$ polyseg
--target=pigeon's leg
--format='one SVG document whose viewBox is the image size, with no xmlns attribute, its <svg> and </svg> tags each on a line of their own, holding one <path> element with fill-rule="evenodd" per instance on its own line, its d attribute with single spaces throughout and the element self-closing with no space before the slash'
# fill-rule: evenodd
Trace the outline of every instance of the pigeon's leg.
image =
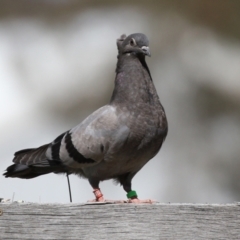
<svg viewBox="0 0 240 240">
<path fill-rule="evenodd" d="M 93 189 L 93 192 L 96 198 L 92 200 L 87 201 L 93 203 L 124 203 L 124 201 L 122 200 L 105 200 L 101 191 L 99 187 L 99 182 L 101 181 L 94 179 L 89 179 L 89 182 Z"/>
<path fill-rule="evenodd" d="M 128 203 L 152 203 L 157 202 L 150 199 L 142 200 L 138 199 L 138 197 L 136 191 L 133 191 L 131 185 L 132 178 L 133 178 L 136 173 L 129 173 L 128 175 L 124 175 L 119 178 L 121 184 L 122 184 L 124 189 L 127 193 Z"/>
<path fill-rule="evenodd" d="M 95 196 L 95 199 L 93 200 L 89 200 L 89 202 L 105 202 L 105 200 L 101 191 L 99 187 L 99 182 L 101 181 L 94 179 L 89 179 L 89 182 L 93 189 L 93 192 Z"/>
<path fill-rule="evenodd" d="M 102 193 L 100 189 L 101 188 L 94 188 L 93 192 L 96 198 L 96 201 L 99 202 L 104 202 L 104 198 Z"/>
</svg>

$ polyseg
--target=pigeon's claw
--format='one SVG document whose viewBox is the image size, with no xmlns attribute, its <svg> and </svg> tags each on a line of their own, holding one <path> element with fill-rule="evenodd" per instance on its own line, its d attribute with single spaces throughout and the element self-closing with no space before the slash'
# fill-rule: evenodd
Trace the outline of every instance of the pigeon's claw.
<svg viewBox="0 0 240 240">
<path fill-rule="evenodd" d="M 128 199 L 128 201 L 126 202 L 131 203 L 139 204 L 143 203 L 147 203 L 150 204 L 158 202 L 157 201 L 150 199 L 141 200 L 137 198 L 131 198 L 133 199 Z"/>
</svg>

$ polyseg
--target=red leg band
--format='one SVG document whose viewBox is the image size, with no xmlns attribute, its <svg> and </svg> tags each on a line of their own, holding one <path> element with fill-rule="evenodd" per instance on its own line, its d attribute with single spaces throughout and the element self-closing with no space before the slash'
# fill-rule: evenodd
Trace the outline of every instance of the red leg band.
<svg viewBox="0 0 240 240">
<path fill-rule="evenodd" d="M 94 189 L 94 191 L 93 192 L 96 198 L 96 200 L 97 200 L 102 197 L 103 197 L 103 195 L 100 190 L 101 189 Z"/>
</svg>

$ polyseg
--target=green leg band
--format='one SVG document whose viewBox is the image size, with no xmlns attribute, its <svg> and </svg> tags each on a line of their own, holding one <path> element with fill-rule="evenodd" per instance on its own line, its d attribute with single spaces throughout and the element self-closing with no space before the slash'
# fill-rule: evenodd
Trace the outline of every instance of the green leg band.
<svg viewBox="0 0 240 240">
<path fill-rule="evenodd" d="M 133 191 L 128 192 L 126 196 L 127 196 L 128 199 L 137 198 L 138 197 L 136 191 L 132 190 Z"/>
</svg>

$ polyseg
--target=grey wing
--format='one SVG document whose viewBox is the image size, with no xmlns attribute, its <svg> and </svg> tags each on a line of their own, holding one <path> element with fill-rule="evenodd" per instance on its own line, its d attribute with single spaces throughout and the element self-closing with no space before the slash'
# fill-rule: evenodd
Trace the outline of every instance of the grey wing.
<svg viewBox="0 0 240 240">
<path fill-rule="evenodd" d="M 104 159 L 106 160 L 110 157 L 112 152 L 116 152 L 122 146 L 126 140 L 129 134 L 129 129 L 121 120 L 118 116 L 114 107 L 109 105 L 106 105 L 93 113 L 88 117 L 81 123 L 66 133 L 62 140 L 60 150 L 59 156 L 61 160 L 66 165 L 73 168 L 80 168 L 86 166 L 90 166 L 96 164 L 100 162 Z"/>
</svg>

